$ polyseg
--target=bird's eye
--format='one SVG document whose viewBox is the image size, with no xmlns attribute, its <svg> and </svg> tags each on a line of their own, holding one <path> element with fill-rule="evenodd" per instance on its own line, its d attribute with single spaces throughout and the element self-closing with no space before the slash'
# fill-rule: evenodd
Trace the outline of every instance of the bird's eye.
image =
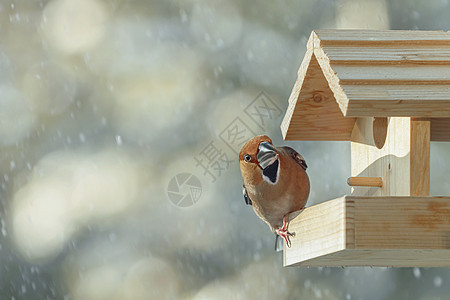
<svg viewBox="0 0 450 300">
<path fill-rule="evenodd" d="M 248 154 L 247 153 L 244 157 L 245 161 L 250 162 L 251 160 L 251 156 Z"/>
</svg>

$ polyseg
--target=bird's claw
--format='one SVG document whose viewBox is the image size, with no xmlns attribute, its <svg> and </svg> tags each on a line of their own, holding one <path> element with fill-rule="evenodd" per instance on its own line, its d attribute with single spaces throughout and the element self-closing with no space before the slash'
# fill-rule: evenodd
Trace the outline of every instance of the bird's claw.
<svg viewBox="0 0 450 300">
<path fill-rule="evenodd" d="M 286 245 L 289 249 L 291 246 L 291 242 L 289 237 L 295 237 L 295 232 L 292 233 L 287 230 L 288 226 L 288 222 L 287 219 L 288 215 L 286 215 L 283 219 L 283 224 L 281 228 L 276 230 L 276 232 L 279 236 L 283 238 L 286 243 Z"/>
<path fill-rule="evenodd" d="M 285 242 L 287 247 L 290 248 L 291 246 L 291 242 L 289 237 L 294 237 L 295 235 L 295 231 L 294 233 L 288 232 L 286 228 L 280 228 L 282 229 L 277 229 L 276 232 L 279 236 L 283 238 Z"/>
</svg>

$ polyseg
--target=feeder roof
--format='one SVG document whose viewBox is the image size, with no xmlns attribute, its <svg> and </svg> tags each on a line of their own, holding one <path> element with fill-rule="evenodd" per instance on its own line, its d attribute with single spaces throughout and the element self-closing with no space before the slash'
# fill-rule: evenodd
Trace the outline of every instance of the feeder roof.
<svg viewBox="0 0 450 300">
<path fill-rule="evenodd" d="M 287 111 L 281 126 L 285 139 L 296 140 L 349 140 L 356 117 L 387 117 L 394 116 L 440 118 L 450 118 L 450 33 L 441 31 L 384 31 L 362 30 L 320 30 L 312 32 L 307 44 L 307 51 L 298 72 L 298 77 L 291 94 Z"/>
</svg>

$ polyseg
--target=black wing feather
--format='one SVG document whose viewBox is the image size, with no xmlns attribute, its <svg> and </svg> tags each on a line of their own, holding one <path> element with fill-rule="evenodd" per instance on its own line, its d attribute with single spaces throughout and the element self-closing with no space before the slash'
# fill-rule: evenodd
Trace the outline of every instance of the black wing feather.
<svg viewBox="0 0 450 300">
<path fill-rule="evenodd" d="M 243 194 L 245 202 L 248 205 L 252 205 L 252 202 L 249 196 L 248 195 L 247 191 L 244 185 L 243 188 Z"/>
</svg>

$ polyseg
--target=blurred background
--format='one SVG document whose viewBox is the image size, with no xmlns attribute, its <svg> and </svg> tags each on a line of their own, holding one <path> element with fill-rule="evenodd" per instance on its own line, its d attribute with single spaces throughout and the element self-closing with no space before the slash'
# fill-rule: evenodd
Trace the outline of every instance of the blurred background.
<svg viewBox="0 0 450 300">
<path fill-rule="evenodd" d="M 298 150 L 308 161 L 312 190 L 308 206 L 351 192 L 345 181 L 350 174 L 350 144 L 343 142 L 283 142 L 279 128 L 311 30 L 322 28 L 421 29 L 448 30 L 450 23 L 449 0 L 368 0 L 232 1 L 62 0 L 40 1 L 0 1 L 0 299 L 381 299 L 447 299 L 450 292 L 450 270 L 443 268 L 282 268 L 282 254 L 274 252 L 274 235 L 244 202 L 236 152 L 249 137 L 263 133 L 271 136 L 275 144 L 287 144 Z M 443 143 L 432 143 L 432 195 L 449 195 L 450 147 Z"/>
</svg>

